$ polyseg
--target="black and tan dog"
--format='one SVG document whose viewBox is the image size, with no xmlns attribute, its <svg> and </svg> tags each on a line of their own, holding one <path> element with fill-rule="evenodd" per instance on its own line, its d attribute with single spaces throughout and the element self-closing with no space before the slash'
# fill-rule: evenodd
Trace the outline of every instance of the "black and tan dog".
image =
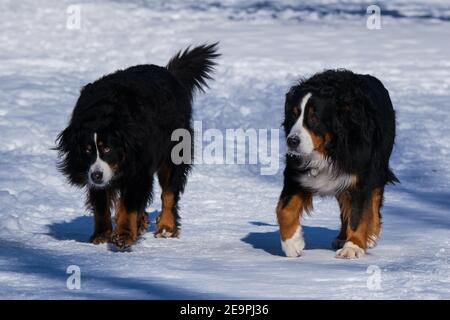
<svg viewBox="0 0 450 320">
<path fill-rule="evenodd" d="M 134 244 L 139 235 L 146 231 L 148 223 L 144 209 L 152 198 L 154 174 L 157 174 L 162 190 L 162 211 L 157 220 L 155 237 L 177 237 L 179 230 L 178 200 L 184 189 L 188 173 L 191 167 L 190 163 L 175 164 L 171 158 L 171 150 L 176 142 L 171 141 L 172 132 L 177 129 L 184 129 L 192 134 L 191 121 L 193 96 L 195 89 L 202 90 L 210 76 L 214 64 L 213 60 L 217 57 L 216 44 L 200 46 L 180 52 L 172 58 L 166 67 L 151 65 L 139 65 L 107 75 L 83 88 L 76 104 L 68 127 L 59 134 L 57 142 L 60 160 L 59 167 L 73 185 L 87 188 L 87 206 L 93 210 L 95 221 L 94 231 L 90 241 L 95 244 L 112 241 L 119 249 L 124 249 Z M 111 211 L 114 206 L 116 211 L 114 232 L 112 226 Z"/>
<path fill-rule="evenodd" d="M 374 245 L 380 234 L 380 209 L 382 205 L 385 184 L 399 182 L 388 166 L 395 138 L 395 114 L 388 92 L 380 81 L 372 76 L 355 74 L 345 70 L 330 70 L 315 75 L 291 88 L 286 96 L 284 125 L 287 146 L 286 165 L 284 173 L 284 185 L 277 208 L 277 216 L 280 228 L 281 242 L 284 253 L 290 257 L 299 256 L 305 247 L 301 227 L 300 220 L 304 212 L 309 213 L 312 209 L 312 200 L 314 195 L 335 196 L 340 204 L 342 229 L 332 246 L 337 250 L 336 256 L 342 258 L 357 258 L 363 255 L 368 247 Z"/>
</svg>

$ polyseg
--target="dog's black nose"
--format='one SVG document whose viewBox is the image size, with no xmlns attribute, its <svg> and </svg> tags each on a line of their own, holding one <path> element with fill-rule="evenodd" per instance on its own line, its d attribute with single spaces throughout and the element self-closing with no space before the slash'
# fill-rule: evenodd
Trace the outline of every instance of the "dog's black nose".
<svg viewBox="0 0 450 320">
<path fill-rule="evenodd" d="M 287 143 L 288 147 L 293 149 L 297 147 L 300 143 L 300 138 L 296 135 L 294 135 L 287 138 Z"/>
<path fill-rule="evenodd" d="M 91 178 L 94 183 L 100 183 L 102 182 L 103 174 L 101 171 L 95 171 L 91 173 Z"/>
</svg>

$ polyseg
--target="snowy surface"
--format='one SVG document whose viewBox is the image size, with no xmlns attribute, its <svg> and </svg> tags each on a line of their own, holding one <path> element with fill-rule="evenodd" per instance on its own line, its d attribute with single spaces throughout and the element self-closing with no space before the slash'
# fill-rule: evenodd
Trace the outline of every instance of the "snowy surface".
<svg viewBox="0 0 450 320">
<path fill-rule="evenodd" d="M 386 11 L 381 30 L 367 30 L 365 14 L 367 4 L 354 1 L 308 1 L 308 5 L 299 5 L 294 1 L 205 1 L 151 2 L 81 1 L 81 30 L 67 30 L 66 25 L 68 1 L 28 1 L 2 0 L 0 7 L 0 298 L 91 298 L 95 299 L 124 298 L 166 299 L 171 298 L 268 298 L 309 299 L 450 298 L 450 47 L 449 43 L 450 5 L 447 1 L 387 1 L 379 3 Z M 383 232 L 379 245 L 358 261 L 335 260 L 330 244 L 339 227 L 338 207 L 333 199 L 316 199 L 314 215 L 303 220 L 307 245 L 302 257 L 290 260 L 282 256 L 274 211 L 282 184 L 280 171 L 275 176 L 262 176 L 255 165 L 196 165 L 181 202 L 182 232 L 181 239 L 156 239 L 151 235 L 155 224 L 131 252 L 117 253 L 105 245 L 95 246 L 87 243 L 92 227 L 92 217 L 83 209 L 83 193 L 68 186 L 55 167 L 56 155 L 52 149 L 57 133 L 65 126 L 82 85 L 116 69 L 142 63 L 165 64 L 173 53 L 187 45 L 217 41 L 223 54 L 210 90 L 196 98 L 194 118 L 210 128 L 279 128 L 282 120 L 284 93 L 297 78 L 328 68 L 345 67 L 361 73 L 371 73 L 383 80 L 389 90 L 397 112 L 398 132 L 392 165 L 402 184 L 387 188 L 383 217 Z M 68 290 L 66 269 L 70 264 L 81 267 L 81 290 Z M 381 283 L 378 291 L 367 285 L 369 265 L 380 269 Z M 147 209 L 153 222 L 160 208 L 158 188 L 153 202 Z"/>
</svg>

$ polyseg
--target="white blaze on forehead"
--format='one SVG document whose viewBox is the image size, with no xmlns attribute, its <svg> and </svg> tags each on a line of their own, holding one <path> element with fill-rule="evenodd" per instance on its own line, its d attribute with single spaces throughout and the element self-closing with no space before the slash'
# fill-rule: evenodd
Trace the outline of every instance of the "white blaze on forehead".
<svg viewBox="0 0 450 320">
<path fill-rule="evenodd" d="M 96 160 L 91 166 L 88 173 L 89 181 L 90 183 L 95 185 L 95 184 L 91 179 L 91 174 L 96 171 L 99 171 L 103 173 L 103 179 L 101 184 L 102 186 L 108 184 L 111 179 L 113 175 L 113 172 L 108 164 L 103 160 L 100 157 L 99 149 L 98 148 L 97 133 L 94 133 L 93 139 L 94 139 L 95 146 L 96 150 Z"/>
<path fill-rule="evenodd" d="M 304 122 L 305 108 L 309 99 L 312 95 L 311 93 L 307 93 L 302 99 L 300 105 L 300 116 L 292 128 L 288 136 L 297 135 L 300 139 L 300 143 L 296 151 L 302 154 L 310 154 L 314 150 L 314 146 L 313 141 L 308 131 L 304 126 Z"/>
<path fill-rule="evenodd" d="M 97 160 L 99 158 L 99 154 L 97 142 L 97 133 L 94 133 L 93 140 L 94 138 L 94 142 L 96 149 Z"/>
</svg>

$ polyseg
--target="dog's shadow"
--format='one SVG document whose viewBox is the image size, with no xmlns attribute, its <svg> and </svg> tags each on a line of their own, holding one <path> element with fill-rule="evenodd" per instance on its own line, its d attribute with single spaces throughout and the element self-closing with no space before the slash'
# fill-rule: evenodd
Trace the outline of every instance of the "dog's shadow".
<svg viewBox="0 0 450 320">
<path fill-rule="evenodd" d="M 49 231 L 47 234 L 57 240 L 71 240 L 84 243 L 88 242 L 93 230 L 93 217 L 88 215 L 79 217 L 67 222 L 60 222 L 49 225 Z M 252 232 L 240 240 L 251 245 L 253 248 L 263 250 L 272 255 L 282 256 L 284 255 L 281 249 L 279 233 L 277 225 L 260 222 L 252 221 L 251 224 L 257 226 L 267 226 L 274 227 L 275 231 L 263 232 Z M 322 227 L 318 227 L 302 226 L 306 244 L 306 250 L 313 249 L 331 249 L 331 243 L 338 233 L 338 230 L 334 230 Z M 148 213 L 150 223 L 147 232 L 154 232 L 156 218 L 161 212 L 156 210 Z"/>
<path fill-rule="evenodd" d="M 253 248 L 263 250 L 271 255 L 284 256 L 283 251 L 282 253 L 280 242 L 280 237 L 277 225 L 253 221 L 250 223 L 256 226 L 273 226 L 277 230 L 266 232 L 252 232 L 240 240 L 251 245 Z M 304 236 L 306 245 L 304 250 L 317 249 L 325 249 L 332 250 L 331 245 L 332 242 L 338 234 L 338 230 L 334 230 L 322 227 L 302 226 Z"/>
<path fill-rule="evenodd" d="M 73 240 L 79 242 L 87 243 L 93 231 L 93 225 L 94 221 L 93 216 L 86 216 L 81 216 L 67 222 L 60 222 L 54 223 L 48 226 L 49 230 L 47 234 L 57 240 Z M 147 232 L 155 232 L 155 222 L 156 218 L 160 213 L 160 211 L 156 210 L 151 212 L 147 212 L 149 219 L 149 227 Z"/>
</svg>

